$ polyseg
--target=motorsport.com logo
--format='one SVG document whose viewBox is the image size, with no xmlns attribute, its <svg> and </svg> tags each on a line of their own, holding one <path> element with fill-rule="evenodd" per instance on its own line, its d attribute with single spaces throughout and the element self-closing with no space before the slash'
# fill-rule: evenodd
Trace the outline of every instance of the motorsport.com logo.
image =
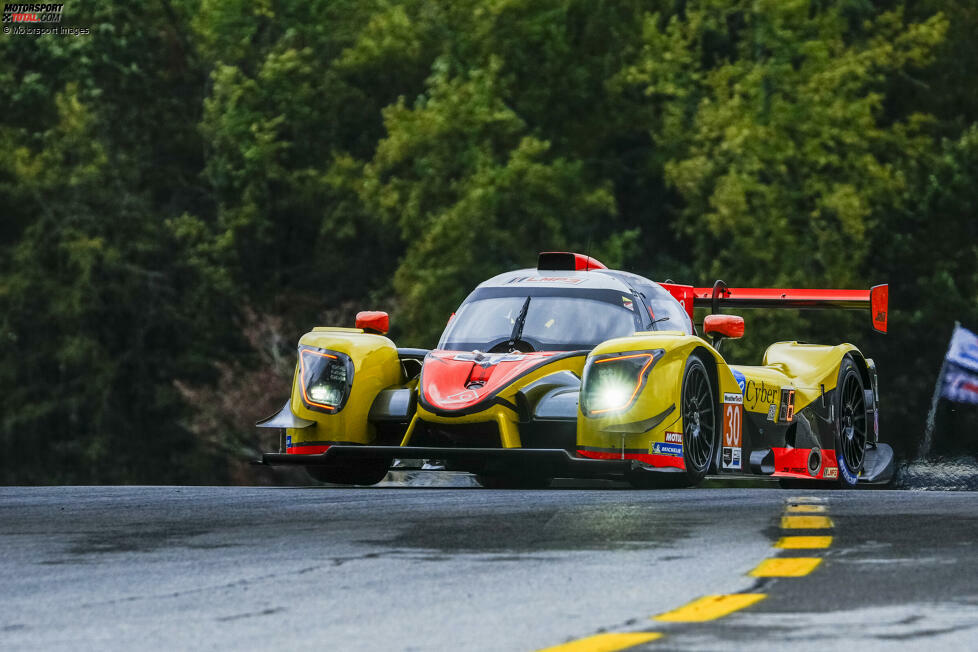
<svg viewBox="0 0 978 652">
<path fill-rule="evenodd" d="M 6 3 L 3 8 L 2 23 L 61 23 L 64 3 L 53 4 L 49 3 L 45 4 L 39 3 Z"/>
</svg>

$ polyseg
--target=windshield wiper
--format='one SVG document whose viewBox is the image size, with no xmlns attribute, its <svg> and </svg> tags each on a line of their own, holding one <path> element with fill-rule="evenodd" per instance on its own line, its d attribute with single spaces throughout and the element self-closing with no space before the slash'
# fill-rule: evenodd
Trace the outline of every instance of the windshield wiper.
<svg viewBox="0 0 978 652">
<path fill-rule="evenodd" d="M 653 320 L 650 325 L 654 325 L 660 322 L 670 320 L 670 316 L 665 316 L 667 317 L 663 317 L 656 319 Z"/>
<path fill-rule="evenodd" d="M 512 333 L 507 345 L 510 351 L 514 350 L 516 343 L 520 341 L 528 311 L 531 298 L 528 296 L 525 301 L 518 316 L 515 321 Z"/>
</svg>

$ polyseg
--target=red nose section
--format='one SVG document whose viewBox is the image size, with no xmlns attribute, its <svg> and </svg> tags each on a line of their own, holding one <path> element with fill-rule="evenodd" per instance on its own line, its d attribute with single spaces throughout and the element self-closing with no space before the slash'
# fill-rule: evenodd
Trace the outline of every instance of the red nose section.
<svg viewBox="0 0 978 652">
<path fill-rule="evenodd" d="M 552 358 L 556 354 L 552 352 L 501 354 L 487 354 L 478 352 L 431 351 L 425 361 L 422 376 L 422 397 L 429 406 L 442 411 L 458 411 L 470 409 L 493 396 L 516 379 Z"/>
</svg>

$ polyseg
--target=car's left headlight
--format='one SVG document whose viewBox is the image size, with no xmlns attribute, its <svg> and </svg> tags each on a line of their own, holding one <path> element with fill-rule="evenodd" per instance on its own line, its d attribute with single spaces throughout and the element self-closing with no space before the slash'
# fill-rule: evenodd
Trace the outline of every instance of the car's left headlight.
<svg viewBox="0 0 978 652">
<path fill-rule="evenodd" d="M 581 398 L 582 410 L 586 415 L 593 416 L 625 410 L 633 404 L 646 382 L 649 372 L 654 365 L 664 355 L 664 350 L 659 350 L 616 353 L 599 355 L 589 359 L 584 369 Z"/>
<path fill-rule="evenodd" d="M 337 412 L 343 408 L 350 394 L 353 380 L 353 363 L 349 356 L 340 352 L 305 346 L 299 346 L 299 380 L 302 402 L 308 409 L 332 414 Z"/>
</svg>

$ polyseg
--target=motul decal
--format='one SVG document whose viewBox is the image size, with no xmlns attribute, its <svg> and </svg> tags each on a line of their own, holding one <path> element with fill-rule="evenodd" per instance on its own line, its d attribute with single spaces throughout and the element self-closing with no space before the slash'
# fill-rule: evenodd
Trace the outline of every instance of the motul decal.
<svg viewBox="0 0 978 652">
<path fill-rule="evenodd" d="M 682 433 L 674 432 L 666 432 L 665 435 L 664 441 L 668 443 L 677 443 L 682 444 L 683 440 L 683 436 Z"/>
</svg>

